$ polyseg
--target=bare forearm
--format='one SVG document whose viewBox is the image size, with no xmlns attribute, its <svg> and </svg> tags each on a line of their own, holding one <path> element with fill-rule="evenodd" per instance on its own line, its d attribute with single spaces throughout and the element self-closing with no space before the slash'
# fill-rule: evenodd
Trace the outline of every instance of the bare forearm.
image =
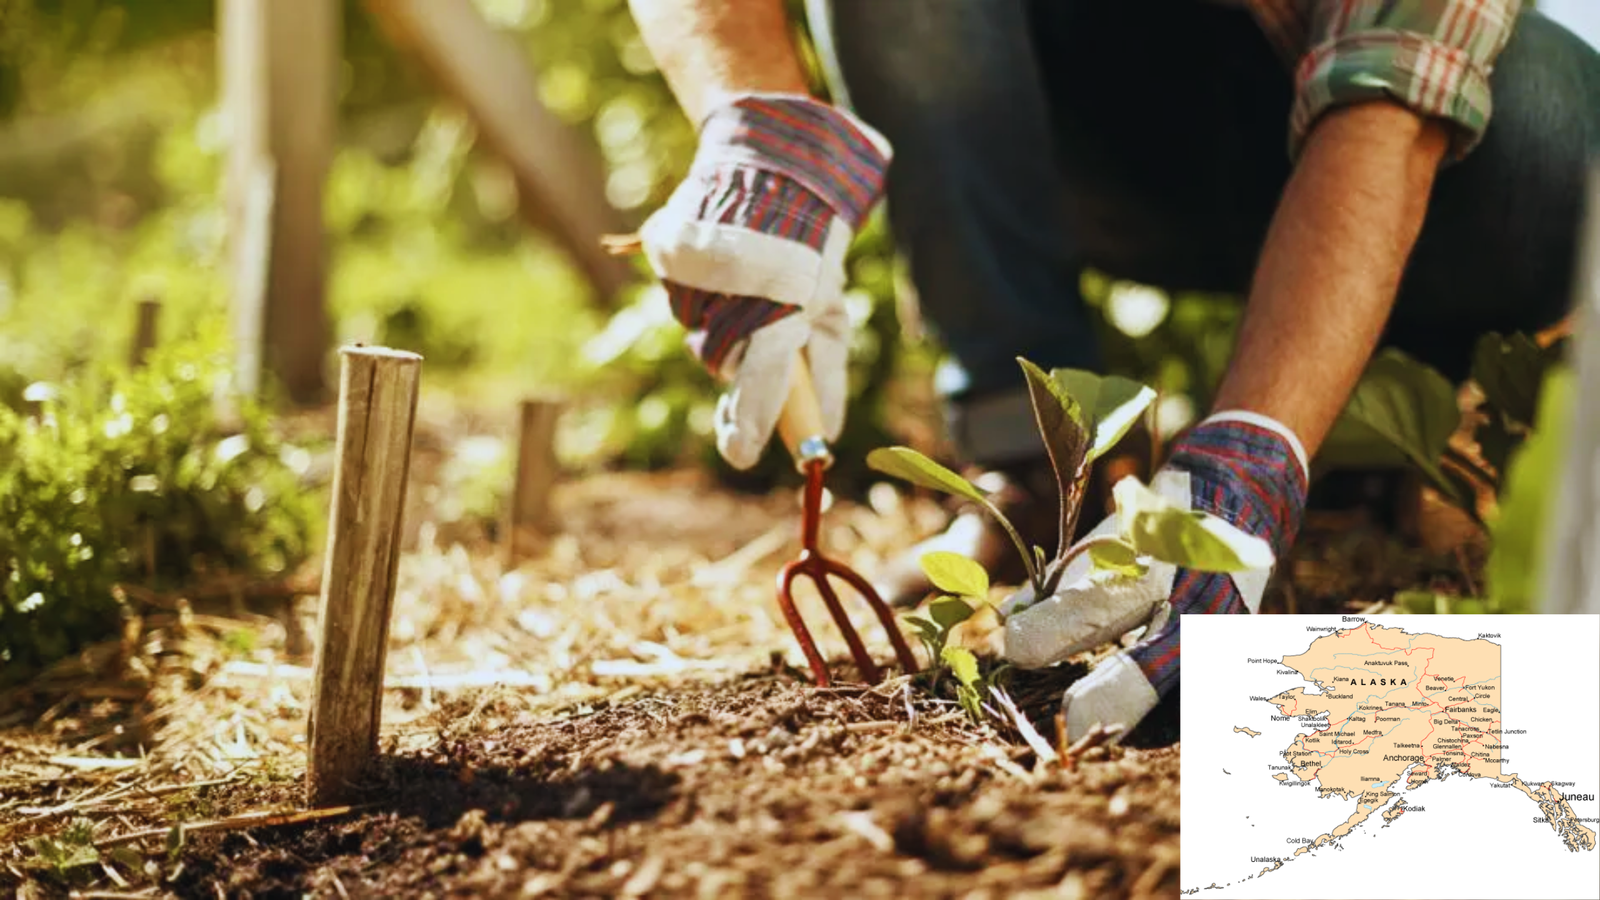
<svg viewBox="0 0 1600 900">
<path fill-rule="evenodd" d="M 642 37 L 690 121 L 697 123 L 732 94 L 751 91 L 805 93 L 809 90 L 790 34 L 783 0 L 630 0 L 630 8 Z"/>
<path fill-rule="evenodd" d="M 1435 173 L 1449 142 L 1444 127 L 1389 103 L 1369 103 L 1328 113 L 1311 134 L 1283 196 L 1263 248 L 1232 363 L 1217 394 L 1217 409 L 1244 409 L 1271 416 L 1295 431 L 1309 454 L 1315 454 L 1357 383 L 1389 316 L 1404 268 L 1424 219 Z"/>
</svg>

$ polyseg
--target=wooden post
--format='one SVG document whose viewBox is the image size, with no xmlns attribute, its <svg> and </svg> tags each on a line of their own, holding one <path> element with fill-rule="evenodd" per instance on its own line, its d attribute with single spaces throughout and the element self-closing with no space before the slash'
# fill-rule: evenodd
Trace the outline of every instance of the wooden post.
<svg viewBox="0 0 1600 900">
<path fill-rule="evenodd" d="M 160 302 L 154 299 L 146 299 L 139 302 L 135 329 L 130 349 L 130 367 L 136 369 L 143 367 L 149 352 L 155 347 L 157 336 L 157 327 L 160 310 Z"/>
<path fill-rule="evenodd" d="M 314 404 L 326 399 L 325 365 L 331 330 L 325 308 L 327 256 L 322 210 L 324 181 L 333 156 L 340 40 L 340 3 L 329 0 L 218 0 L 219 66 L 230 137 L 226 184 L 233 315 L 239 351 L 239 386 L 249 394 L 259 390 L 264 375 L 271 375 L 292 404 Z"/>
<path fill-rule="evenodd" d="M 562 407 L 561 401 L 554 398 L 536 398 L 523 400 L 520 406 L 517 466 L 511 500 L 508 533 L 508 560 L 513 567 L 519 559 L 519 537 L 526 528 L 545 533 L 551 528 L 550 495 L 560 473 L 555 448 L 556 427 Z"/>
<path fill-rule="evenodd" d="M 376 753 L 387 638 L 402 536 L 401 532 L 422 357 L 412 353 L 359 346 L 342 348 L 335 470 L 319 612 L 314 691 L 308 724 L 307 796 L 312 805 L 339 803 L 350 797 Z"/>
<path fill-rule="evenodd" d="M 1551 505 L 1554 511 L 1545 524 L 1543 569 L 1535 601 L 1544 614 L 1600 613 L 1600 455 L 1600 405 L 1582 399 L 1600 393 L 1600 160 L 1591 169 L 1587 194 L 1585 224 L 1580 239 L 1574 315 L 1576 321 L 1568 355 L 1575 379 L 1574 406 L 1567 413 L 1568 444 L 1560 472 L 1551 473 Z"/>
<path fill-rule="evenodd" d="M 540 99 L 536 73 L 515 41 L 489 24 L 472 0 L 365 0 L 365 5 L 393 44 L 414 54 L 448 94 L 466 109 L 487 145 L 504 160 L 513 173 L 520 197 L 519 211 L 527 222 L 555 239 L 594 288 L 600 306 L 615 309 L 618 292 L 638 279 L 628 264 L 605 253 L 597 242 L 601 235 L 627 230 L 624 220 L 605 196 L 605 175 L 600 157 L 583 133 L 553 114 Z"/>
</svg>

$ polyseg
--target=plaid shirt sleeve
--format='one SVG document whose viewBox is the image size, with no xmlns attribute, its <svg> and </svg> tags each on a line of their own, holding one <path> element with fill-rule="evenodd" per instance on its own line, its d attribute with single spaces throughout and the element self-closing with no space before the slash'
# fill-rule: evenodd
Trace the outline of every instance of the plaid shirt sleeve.
<svg viewBox="0 0 1600 900">
<path fill-rule="evenodd" d="M 1297 0 L 1302 50 L 1295 67 L 1296 97 L 1291 117 L 1290 156 L 1297 156 L 1312 125 L 1325 111 L 1340 105 L 1385 98 L 1397 101 L 1422 115 L 1445 120 L 1455 126 L 1451 156 L 1459 161 L 1480 142 L 1492 112 L 1488 77 L 1515 24 L 1523 0 Z M 1289 14 L 1282 0 L 1255 0 L 1259 19 L 1264 7 L 1279 7 L 1279 13 Z"/>
</svg>

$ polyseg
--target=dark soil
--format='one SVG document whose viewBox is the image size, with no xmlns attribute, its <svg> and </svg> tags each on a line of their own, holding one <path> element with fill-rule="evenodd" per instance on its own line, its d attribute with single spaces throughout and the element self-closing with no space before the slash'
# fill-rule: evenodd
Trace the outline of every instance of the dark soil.
<svg viewBox="0 0 1600 900">
<path fill-rule="evenodd" d="M 1179 748 L 1096 748 L 1071 772 L 977 735 L 947 704 L 859 686 L 817 690 L 784 673 L 651 694 L 599 712 L 442 741 L 423 753 L 385 757 L 364 809 L 348 818 L 310 825 L 192 836 L 173 887 L 182 896 L 817 897 L 1177 896 Z M 283 803 L 297 802 L 298 784 L 279 785 Z M 1170 740 L 1170 729 L 1128 743 Z"/>
</svg>

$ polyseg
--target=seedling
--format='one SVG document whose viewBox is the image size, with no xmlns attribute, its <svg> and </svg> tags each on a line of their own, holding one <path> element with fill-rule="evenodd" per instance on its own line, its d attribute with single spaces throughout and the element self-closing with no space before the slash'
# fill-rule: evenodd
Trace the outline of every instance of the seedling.
<svg viewBox="0 0 1600 900">
<path fill-rule="evenodd" d="M 1053 595 L 1070 562 L 1087 553 L 1098 578 L 1142 577 L 1152 559 L 1199 571 L 1226 572 L 1269 567 L 1274 560 L 1269 544 L 1208 513 L 1180 508 L 1130 475 L 1112 489 L 1119 526 L 1118 533 L 1071 542 L 1092 463 L 1118 443 L 1155 398 L 1154 390 L 1129 379 L 1061 368 L 1047 373 L 1029 361 L 1018 358 L 1027 378 L 1036 419 L 1056 476 L 1060 500 L 1058 549 L 1049 562 L 1041 548 L 1028 546 L 1014 527 L 982 491 L 960 476 L 908 447 L 881 448 L 868 455 L 868 465 L 883 473 L 979 503 L 1002 525 L 1019 552 L 1036 597 Z M 945 596 L 929 608 L 930 619 L 912 622 L 930 645 L 929 631 L 942 627 L 936 647 L 943 653 L 943 634 L 973 613 L 964 599 L 978 583 L 969 559 L 970 569 L 934 553 L 929 576 Z M 987 594 L 987 576 L 982 579 L 983 592 Z"/>
</svg>

